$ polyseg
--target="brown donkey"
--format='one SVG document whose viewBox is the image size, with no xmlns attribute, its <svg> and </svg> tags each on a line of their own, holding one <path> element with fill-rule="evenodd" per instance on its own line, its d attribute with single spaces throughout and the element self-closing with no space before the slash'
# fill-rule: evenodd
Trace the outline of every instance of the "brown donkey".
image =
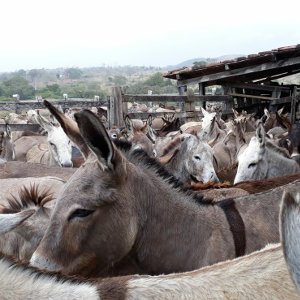
<svg viewBox="0 0 300 300">
<path fill-rule="evenodd" d="M 268 243 L 279 241 L 278 223 L 279 205 L 280 199 L 267 198 L 263 201 L 224 200 L 217 204 L 205 203 L 182 190 L 169 174 L 158 164 L 151 164 L 156 161 L 148 157 L 141 151 L 122 152 L 115 147 L 99 119 L 92 113 L 85 110 L 75 115 L 81 134 L 80 141 L 84 140 L 91 152 L 87 160 L 72 176 L 64 187 L 59 196 L 51 218 L 50 224 L 39 246 L 31 259 L 32 265 L 51 270 L 59 270 L 69 274 L 79 274 L 87 276 L 138 273 L 158 274 L 192 270 L 260 249 Z"/>
</svg>

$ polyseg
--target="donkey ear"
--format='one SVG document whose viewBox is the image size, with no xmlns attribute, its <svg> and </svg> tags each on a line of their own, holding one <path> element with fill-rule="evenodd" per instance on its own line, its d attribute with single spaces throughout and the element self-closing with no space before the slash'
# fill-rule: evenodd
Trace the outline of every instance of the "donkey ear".
<svg viewBox="0 0 300 300">
<path fill-rule="evenodd" d="M 146 124 L 151 127 L 152 126 L 153 118 L 151 114 L 150 113 L 147 119 Z"/>
<path fill-rule="evenodd" d="M 75 119 L 78 124 L 81 134 L 84 140 L 88 146 L 96 155 L 99 161 L 106 167 L 112 170 L 115 168 L 116 158 L 116 153 L 117 151 L 114 147 L 104 126 L 95 114 L 88 110 L 84 110 L 74 115 Z"/>
<path fill-rule="evenodd" d="M 280 117 L 284 109 L 284 107 L 283 107 L 277 111 L 277 112 Z"/>
<path fill-rule="evenodd" d="M 235 119 L 236 118 L 240 117 L 239 116 L 238 110 L 237 112 L 233 107 L 232 109 Z"/>
<path fill-rule="evenodd" d="M 124 122 L 126 127 L 129 131 L 133 131 L 133 123 L 129 116 L 127 114 L 124 120 Z"/>
<path fill-rule="evenodd" d="M 264 113 L 266 117 L 270 117 L 270 114 L 267 108 L 264 108 Z"/>
<path fill-rule="evenodd" d="M 11 131 L 9 124 L 6 124 L 5 131 L 8 138 L 11 139 L 12 138 Z"/>
<path fill-rule="evenodd" d="M 266 134 L 262 124 L 260 123 L 259 123 L 257 128 L 256 131 L 256 136 L 260 144 L 260 147 L 264 147 L 265 145 Z"/>
<path fill-rule="evenodd" d="M 295 197 L 292 194 L 285 191 L 282 198 L 282 202 L 280 214 L 280 229 L 281 239 L 283 250 L 284 256 L 290 273 L 294 282 L 299 290 L 300 286 L 300 224 L 300 195 L 299 191 Z"/>
<path fill-rule="evenodd" d="M 78 146 L 78 147 L 85 158 L 87 158 L 90 152 L 89 148 L 88 147 L 83 139 L 81 135 L 77 124 L 75 121 L 68 117 L 58 109 L 49 102 L 46 100 L 44 100 L 44 104 L 60 124 L 66 134 L 73 143 Z"/>
<path fill-rule="evenodd" d="M 201 106 L 201 110 L 204 117 L 207 116 L 211 115 L 208 113 L 210 112 L 208 112 L 202 107 Z"/>
<path fill-rule="evenodd" d="M 28 218 L 36 211 L 34 210 L 26 210 L 18 213 L 11 213 L 5 214 L 1 213 L 0 216 L 0 234 L 3 234 L 12 230 L 18 226 L 22 223 Z"/>
<path fill-rule="evenodd" d="M 47 119 L 40 115 L 40 112 L 37 110 L 36 120 L 40 126 L 48 132 L 52 130 L 53 128 L 53 126 Z"/>
</svg>

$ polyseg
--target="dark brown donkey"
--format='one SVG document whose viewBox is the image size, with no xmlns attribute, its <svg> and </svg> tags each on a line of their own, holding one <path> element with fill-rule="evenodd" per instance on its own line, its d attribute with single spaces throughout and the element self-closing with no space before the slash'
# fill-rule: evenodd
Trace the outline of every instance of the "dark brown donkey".
<svg viewBox="0 0 300 300">
<path fill-rule="evenodd" d="M 87 160 L 72 176 L 65 185 L 59 196 L 51 218 L 50 224 L 39 246 L 31 259 L 32 265 L 51 270 L 59 270 L 69 274 L 79 274 L 87 276 L 136 273 L 156 274 L 187 271 L 195 269 L 260 249 L 266 244 L 279 241 L 278 224 L 279 200 L 267 198 L 263 201 L 224 200 L 217 204 L 205 203 L 179 188 L 170 175 L 166 174 L 160 165 L 152 164 L 155 160 L 148 157 L 141 151 L 122 152 L 115 147 L 99 119 L 89 111 L 85 110 L 75 115 L 81 133 L 80 141 L 84 140 L 91 152 Z"/>
</svg>

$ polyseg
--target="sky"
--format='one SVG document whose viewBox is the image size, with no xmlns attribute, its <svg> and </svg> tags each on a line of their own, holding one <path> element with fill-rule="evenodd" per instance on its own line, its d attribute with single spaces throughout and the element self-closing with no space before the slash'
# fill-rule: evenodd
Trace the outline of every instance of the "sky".
<svg viewBox="0 0 300 300">
<path fill-rule="evenodd" d="M 244 1 L 240 0 L 212 0 L 208 1 L 196 0 L 153 0 L 149 1 L 135 0 L 2 0 L 0 7 L 0 72 L 8 72 L 20 70 L 43 69 L 76 67 L 119 66 L 126 65 L 163 67 L 169 65 L 175 65 L 189 59 L 201 57 L 215 57 L 232 54 L 250 54 L 290 45 L 300 44 L 300 0 L 275 1 L 265 0 Z"/>
</svg>

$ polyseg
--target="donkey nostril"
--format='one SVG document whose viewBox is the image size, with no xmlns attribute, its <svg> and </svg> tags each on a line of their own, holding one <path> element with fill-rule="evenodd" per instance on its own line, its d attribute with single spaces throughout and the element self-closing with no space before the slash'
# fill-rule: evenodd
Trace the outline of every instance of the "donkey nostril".
<svg viewBox="0 0 300 300">
<path fill-rule="evenodd" d="M 73 163 L 71 162 L 65 162 L 60 165 L 63 167 L 73 167 Z"/>
<path fill-rule="evenodd" d="M 211 181 L 216 182 L 220 182 L 218 177 L 214 174 L 212 172 L 211 176 L 210 180 L 211 178 Z"/>
</svg>

